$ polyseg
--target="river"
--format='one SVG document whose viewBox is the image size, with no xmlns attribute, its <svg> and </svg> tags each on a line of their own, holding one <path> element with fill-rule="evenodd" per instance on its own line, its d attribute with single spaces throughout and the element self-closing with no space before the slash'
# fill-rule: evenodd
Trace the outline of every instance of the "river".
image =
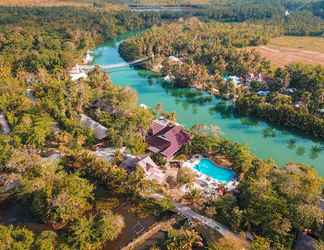
<svg viewBox="0 0 324 250">
<path fill-rule="evenodd" d="M 220 128 L 222 136 L 237 142 L 247 145 L 254 154 L 263 159 L 273 159 L 280 165 L 290 162 L 294 162 L 303 163 L 314 167 L 322 177 L 324 174 L 324 142 L 318 142 L 278 127 L 271 126 L 266 123 L 248 118 L 235 117 L 224 102 L 218 98 L 209 95 L 209 94 L 190 89 L 171 89 L 164 86 L 162 79 L 155 77 L 150 71 L 136 69 L 132 67 L 119 68 L 108 71 L 114 84 L 121 86 L 128 86 L 137 91 L 139 98 L 139 102 L 153 108 L 158 104 L 162 104 L 165 111 L 176 111 L 178 122 L 189 128 L 196 124 L 213 124 Z M 120 56 L 118 52 L 118 46 L 121 40 L 126 38 L 124 36 L 112 41 L 104 43 L 95 49 L 93 63 L 101 65 L 113 64 L 125 62 Z"/>
</svg>

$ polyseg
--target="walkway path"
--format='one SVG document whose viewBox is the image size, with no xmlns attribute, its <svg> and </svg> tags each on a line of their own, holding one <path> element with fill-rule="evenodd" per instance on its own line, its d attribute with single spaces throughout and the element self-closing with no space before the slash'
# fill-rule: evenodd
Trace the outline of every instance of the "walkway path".
<svg viewBox="0 0 324 250">
<path fill-rule="evenodd" d="M 223 236 L 223 237 L 238 240 L 243 243 L 245 244 L 243 245 L 249 246 L 249 245 L 248 241 L 243 239 L 236 234 L 230 231 L 228 228 L 212 219 L 211 219 L 200 214 L 194 211 L 189 207 L 173 201 L 173 204 L 176 212 L 182 216 L 189 219 L 189 220 L 196 221 L 214 230 L 215 230 Z M 155 193 L 148 196 L 151 198 L 156 199 L 160 199 L 164 198 L 164 196 L 160 194 Z"/>
<path fill-rule="evenodd" d="M 126 246 L 121 249 L 122 250 L 132 250 L 136 249 L 141 246 L 142 248 L 148 240 L 150 238 L 161 230 L 162 230 L 166 231 L 173 228 L 171 227 L 176 223 L 176 219 L 175 218 L 171 218 L 170 220 L 158 222 L 152 225 L 147 231 L 142 234 L 137 238 L 136 238 Z"/>
<path fill-rule="evenodd" d="M 135 65 L 141 63 L 150 59 L 150 57 L 146 57 L 144 58 L 138 59 L 130 62 L 126 62 L 114 64 L 106 65 L 98 65 L 100 68 L 105 70 L 112 69 L 120 68 L 125 67 L 131 65 Z M 95 65 L 81 65 L 80 68 L 82 70 L 91 70 L 95 68 L 97 66 Z"/>
<path fill-rule="evenodd" d="M 195 220 L 198 221 L 204 225 L 219 232 L 222 236 L 226 237 L 229 236 L 233 237 L 237 237 L 237 236 L 226 228 L 226 227 L 219 223 L 215 221 L 214 220 L 201 215 L 192 210 L 190 207 L 183 205 L 179 203 L 173 202 L 176 211 L 183 216 L 191 220 Z"/>
</svg>

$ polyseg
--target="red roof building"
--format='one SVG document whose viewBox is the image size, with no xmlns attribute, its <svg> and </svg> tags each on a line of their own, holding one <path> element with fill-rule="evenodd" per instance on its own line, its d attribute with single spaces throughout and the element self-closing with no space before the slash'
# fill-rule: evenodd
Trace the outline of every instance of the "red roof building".
<svg viewBox="0 0 324 250">
<path fill-rule="evenodd" d="M 177 152 L 181 149 L 181 147 L 190 141 L 190 134 L 187 133 L 182 126 L 181 126 L 162 119 L 152 121 L 151 127 L 147 136 L 146 140 L 149 145 L 149 150 L 154 153 L 159 153 L 168 159 L 172 159 Z"/>
</svg>

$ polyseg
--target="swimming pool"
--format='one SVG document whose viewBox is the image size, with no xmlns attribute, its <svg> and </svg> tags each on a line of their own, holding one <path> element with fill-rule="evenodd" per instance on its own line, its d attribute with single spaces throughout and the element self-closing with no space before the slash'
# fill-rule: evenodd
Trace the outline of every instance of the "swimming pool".
<svg viewBox="0 0 324 250">
<path fill-rule="evenodd" d="M 225 184 L 233 180 L 235 175 L 235 172 L 229 169 L 217 166 L 216 164 L 208 159 L 201 159 L 198 164 L 193 167 L 193 168 L 201 173 L 206 175 L 214 179 L 219 182 L 225 183 Z"/>
</svg>

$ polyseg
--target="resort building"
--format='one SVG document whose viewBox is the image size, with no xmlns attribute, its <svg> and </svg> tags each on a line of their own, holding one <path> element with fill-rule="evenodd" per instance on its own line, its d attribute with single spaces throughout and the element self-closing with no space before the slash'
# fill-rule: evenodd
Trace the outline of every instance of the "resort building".
<svg viewBox="0 0 324 250">
<path fill-rule="evenodd" d="M 182 126 L 178 124 L 173 123 L 165 119 L 158 119 L 153 121 L 149 130 L 146 140 L 149 146 L 149 150 L 153 153 L 159 153 L 163 156 L 168 160 L 172 159 L 179 150 L 186 144 L 190 141 L 190 134 L 186 132 Z"/>
<path fill-rule="evenodd" d="M 81 68 L 78 64 L 74 67 L 73 67 L 69 73 L 70 73 L 70 77 L 72 81 L 76 81 L 80 79 L 86 79 L 88 77 L 86 72 L 85 71 L 81 69 Z"/>
<path fill-rule="evenodd" d="M 227 76 L 229 77 L 224 77 L 224 80 L 229 81 L 231 81 L 236 86 L 240 84 L 241 84 L 241 80 L 240 77 L 236 76 Z"/>
<path fill-rule="evenodd" d="M 126 148 L 124 147 L 120 148 L 120 149 L 112 147 L 107 147 L 105 148 L 98 148 L 95 152 L 96 155 L 104 159 L 109 162 L 111 162 L 114 158 L 118 150 L 122 155 L 125 155 Z"/>
<path fill-rule="evenodd" d="M 320 109 L 319 108 L 318 112 L 320 116 L 324 117 L 324 108 Z"/>
<path fill-rule="evenodd" d="M 93 60 L 93 56 L 91 55 L 93 52 L 88 50 L 86 56 L 83 61 L 84 64 L 90 64 Z"/>
<path fill-rule="evenodd" d="M 96 139 L 101 140 L 107 137 L 107 128 L 103 126 L 99 123 L 95 121 L 91 118 L 84 114 L 81 114 L 81 118 L 80 121 L 83 126 L 92 130 Z"/>
<path fill-rule="evenodd" d="M 137 163 L 137 166 L 142 168 L 144 170 L 146 177 L 150 180 L 154 180 L 161 184 L 162 183 L 165 181 L 166 177 L 165 175 L 158 165 L 156 165 L 152 159 L 148 155 L 139 159 Z"/>
<path fill-rule="evenodd" d="M 177 57 L 173 56 L 169 56 L 168 58 L 168 62 L 172 64 L 181 64 L 179 65 L 183 64 L 181 60 Z"/>
<path fill-rule="evenodd" d="M 262 96 L 266 96 L 270 94 L 270 91 L 266 90 L 261 90 L 257 92 L 257 95 Z"/>
<path fill-rule="evenodd" d="M 123 169 L 127 170 L 127 172 L 131 172 L 135 170 L 137 168 L 142 168 L 147 179 L 153 181 L 153 180 L 160 184 L 164 183 L 166 179 L 166 175 L 165 174 L 160 168 L 157 164 L 154 163 L 154 162 L 149 155 L 146 155 L 139 157 L 128 154 L 123 153 L 124 159 L 120 165 Z"/>
<path fill-rule="evenodd" d="M 1 130 L 3 134 L 9 134 L 10 132 L 10 128 L 8 123 L 6 119 L 4 114 L 2 112 L 0 115 L 0 124 Z"/>
</svg>

